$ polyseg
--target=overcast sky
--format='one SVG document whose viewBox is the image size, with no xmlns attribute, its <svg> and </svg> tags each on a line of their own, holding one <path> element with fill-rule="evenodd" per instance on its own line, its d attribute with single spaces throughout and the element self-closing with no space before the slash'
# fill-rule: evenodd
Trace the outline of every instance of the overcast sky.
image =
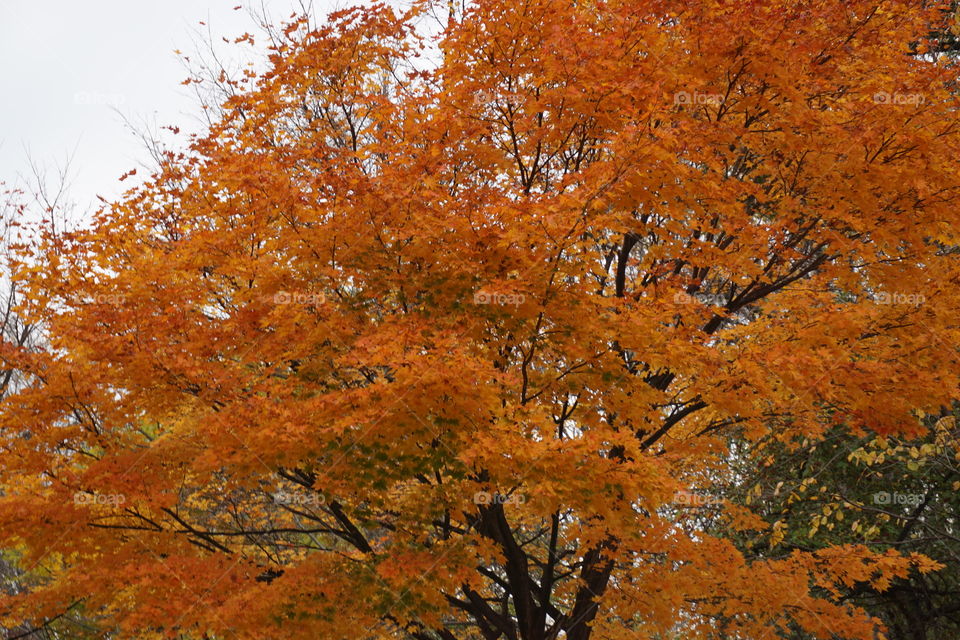
<svg viewBox="0 0 960 640">
<path fill-rule="evenodd" d="M 131 184 L 118 182 L 118 177 L 146 157 L 142 147 L 113 108 L 117 108 L 131 120 L 178 126 L 185 131 L 198 130 L 198 108 L 188 89 L 180 84 L 187 74 L 174 49 L 189 53 L 196 48 L 194 41 L 200 20 L 207 23 L 216 38 L 237 36 L 256 28 L 247 11 L 232 9 L 243 0 L 0 0 L 0 73 L 3 98 L 0 102 L 0 182 L 16 183 L 18 175 L 29 173 L 28 156 L 51 170 L 72 156 L 70 197 L 84 210 L 93 204 L 97 194 L 112 199 Z M 295 0 L 262 0 L 271 14 L 285 19 L 292 11 Z"/>
</svg>

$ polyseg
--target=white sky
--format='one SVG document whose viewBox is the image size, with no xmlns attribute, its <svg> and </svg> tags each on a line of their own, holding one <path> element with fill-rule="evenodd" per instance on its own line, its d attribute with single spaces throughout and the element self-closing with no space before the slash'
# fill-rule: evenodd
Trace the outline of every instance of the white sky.
<svg viewBox="0 0 960 640">
<path fill-rule="evenodd" d="M 232 9 L 245 0 L 0 0 L 0 183 L 17 184 L 19 176 L 29 174 L 28 156 L 52 173 L 71 156 L 69 197 L 83 211 L 95 206 L 97 194 L 113 199 L 131 185 L 117 179 L 147 156 L 142 146 L 113 109 L 118 108 L 129 120 L 179 126 L 184 132 L 199 130 L 198 107 L 188 88 L 180 84 L 188 74 L 174 50 L 179 49 L 188 55 L 196 49 L 194 42 L 200 21 L 206 22 L 216 39 L 256 31 L 248 11 Z M 295 5 L 294 0 L 261 0 L 264 6 L 275 18 L 288 18 Z"/>
</svg>

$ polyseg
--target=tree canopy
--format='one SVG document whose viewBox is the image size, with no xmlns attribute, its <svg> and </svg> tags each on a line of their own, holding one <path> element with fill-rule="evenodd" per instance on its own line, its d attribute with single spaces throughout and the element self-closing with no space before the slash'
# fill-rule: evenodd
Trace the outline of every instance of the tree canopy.
<svg viewBox="0 0 960 640">
<path fill-rule="evenodd" d="M 238 78 L 210 132 L 182 151 L 163 153 L 156 173 L 78 230 L 41 226 L 24 236 L 11 263 L 21 321 L 42 329 L 42 343 L 20 345 L 3 336 L 2 365 L 23 380 L 0 401 L 0 544 L 19 568 L 18 587 L 0 597 L 0 625 L 51 628 L 79 611 L 92 635 L 120 638 L 414 638 L 419 640 L 760 639 L 801 632 L 817 637 L 874 639 L 882 624 L 848 596 L 944 568 L 915 547 L 878 549 L 867 540 L 827 539 L 807 549 L 795 543 L 797 521 L 779 516 L 778 496 L 746 501 L 735 491 L 768 457 L 811 447 L 841 430 L 857 438 L 930 439 L 958 396 L 960 159 L 955 63 L 939 47 L 944 5 L 903 1 L 791 2 L 479 0 L 450 13 L 439 33 L 428 17 L 448 10 L 446 3 L 417 2 L 402 11 L 379 4 L 335 13 L 321 26 L 295 19 L 280 32 L 266 73 Z M 891 480 L 846 487 L 845 497 L 864 505 L 876 491 L 908 492 Z"/>
</svg>

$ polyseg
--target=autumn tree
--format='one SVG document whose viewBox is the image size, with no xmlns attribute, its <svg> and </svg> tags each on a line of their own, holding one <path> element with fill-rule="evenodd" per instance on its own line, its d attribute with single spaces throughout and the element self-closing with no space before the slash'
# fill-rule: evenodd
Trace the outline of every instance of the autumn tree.
<svg viewBox="0 0 960 640">
<path fill-rule="evenodd" d="M 18 353 L 35 352 L 43 348 L 42 327 L 25 321 L 17 312 L 20 293 L 16 281 L 9 279 L 11 260 L 16 260 L 17 250 L 28 220 L 42 220 L 45 228 L 53 235 L 73 225 L 75 205 L 68 197 L 70 166 L 69 161 L 52 170 L 31 159 L 29 176 L 20 178 L 14 187 L 0 181 L 0 337 L 0 357 L 9 365 Z M 55 640 L 66 636 L 76 640 L 95 636 L 86 634 L 98 631 L 82 619 L 76 606 L 71 606 L 40 628 L 34 627 L 27 619 L 3 627 L 6 638 L 34 637 L 40 640 Z M 18 548 L 0 549 L 0 587 L 6 595 L 24 594 L 45 580 L 43 576 L 20 565 Z M 6 366 L 0 374 L 0 398 L 4 398 L 36 382 L 28 373 L 15 366 Z M 22 432 L 19 437 L 29 437 L 29 432 Z"/>
<path fill-rule="evenodd" d="M 831 428 L 823 438 L 781 442 L 769 438 L 740 447 L 732 480 L 722 493 L 734 503 L 750 505 L 768 522 L 774 535 L 749 531 L 732 537 L 749 558 L 798 550 L 807 552 L 841 544 L 864 544 L 876 550 L 917 551 L 940 562 L 945 568 L 927 575 L 916 571 L 893 580 L 889 588 L 880 590 L 865 582 L 847 587 L 842 595 L 885 621 L 891 640 L 929 640 L 960 635 L 960 564 L 960 541 L 954 517 L 960 507 L 960 432 L 957 425 L 958 409 L 956 405 L 921 418 L 928 430 L 914 438 L 868 434 L 854 435 L 842 425 Z M 787 636 L 791 640 L 810 639 L 810 634 L 798 632 Z M 710 528 L 710 509 L 702 509 L 705 527 Z M 715 531 L 722 534 L 722 523 L 716 523 Z"/>
<path fill-rule="evenodd" d="M 843 541 L 808 549 L 787 548 L 765 505 L 724 499 L 722 491 L 743 481 L 739 464 L 762 443 L 816 442 L 840 426 L 860 436 L 918 438 L 933 428 L 926 418 L 958 396 L 958 128 L 951 61 L 937 52 L 943 6 L 916 2 L 482 1 L 450 17 L 439 35 L 424 19 L 447 6 L 419 3 L 402 13 L 380 5 L 336 13 L 322 27 L 293 21 L 275 44 L 268 73 L 245 77 L 209 133 L 181 153 L 163 152 L 158 172 L 79 231 L 54 233 L 41 225 L 13 263 L 23 321 L 45 327 L 45 349 L 3 347 L 4 366 L 30 381 L 0 404 L 0 537 L 38 584 L 0 600 L 3 624 L 42 627 L 77 609 L 108 637 L 473 639 L 764 638 L 801 630 L 821 638 L 874 638 L 881 624 L 843 596 L 861 586 L 883 593 L 895 580 L 941 568 L 925 556 Z M 745 549 L 743 535 L 770 551 Z"/>
<path fill-rule="evenodd" d="M 833 426 L 822 438 L 808 439 L 800 435 L 792 440 L 779 438 L 775 432 L 758 441 L 744 442 L 731 435 L 736 458 L 722 495 L 737 503 L 756 506 L 756 510 L 775 531 L 771 537 L 748 532 L 731 536 L 748 555 L 780 553 L 787 549 L 809 551 L 839 544 L 867 544 L 876 550 L 919 551 L 945 565 L 943 569 L 927 575 L 913 570 L 908 576 L 895 579 L 885 591 L 862 582 L 846 589 L 842 598 L 856 603 L 883 621 L 892 640 L 924 640 L 960 636 L 960 563 L 960 539 L 954 516 L 960 487 L 960 432 L 957 428 L 958 408 L 956 404 L 919 417 L 927 428 L 914 437 L 878 436 L 873 433 L 856 433 L 843 424 Z M 957 58 L 957 2 L 942 6 L 944 14 L 931 33 L 936 45 L 931 53 Z M 794 640 L 813 638 L 811 634 L 795 629 L 784 637 Z M 722 533 L 722 523 L 713 523 L 704 509 L 704 525 Z"/>
</svg>

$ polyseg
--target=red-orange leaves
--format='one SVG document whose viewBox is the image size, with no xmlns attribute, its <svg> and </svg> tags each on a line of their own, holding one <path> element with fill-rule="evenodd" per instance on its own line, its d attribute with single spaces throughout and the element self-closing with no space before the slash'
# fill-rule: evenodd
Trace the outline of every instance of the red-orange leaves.
<svg viewBox="0 0 960 640">
<path fill-rule="evenodd" d="M 211 132 L 80 232 L 39 235 L 14 272 L 25 319 L 43 326 L 47 342 L 33 352 L 5 343 L 0 354 L 24 379 L 0 404 L 0 544 L 20 554 L 29 589 L 0 601 L 5 618 L 44 623 L 79 601 L 88 624 L 130 637 L 546 639 L 762 637 L 773 629 L 801 628 L 824 637 L 872 638 L 876 622 L 842 602 L 845 591 L 865 582 L 879 589 L 925 560 L 840 545 L 815 553 L 787 548 L 784 526 L 766 527 L 757 504 L 731 504 L 746 444 L 763 439 L 817 442 L 832 424 L 883 434 L 922 430 L 916 415 L 956 398 L 958 174 L 953 72 L 935 55 L 904 54 L 928 33 L 931 17 L 912 3 L 845 3 L 480 0 L 452 17 L 438 36 L 429 20 L 448 5 L 423 1 L 402 16 L 380 5 L 338 13 L 314 32 L 301 20 L 282 32 L 268 72 L 228 101 Z"/>
</svg>

